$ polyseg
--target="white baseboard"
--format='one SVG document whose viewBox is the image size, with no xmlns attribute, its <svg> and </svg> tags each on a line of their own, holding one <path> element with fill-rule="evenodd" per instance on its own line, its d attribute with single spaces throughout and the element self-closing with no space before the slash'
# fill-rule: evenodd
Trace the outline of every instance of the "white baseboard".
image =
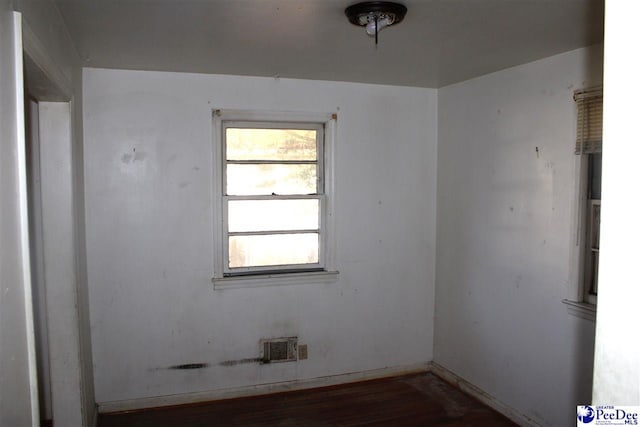
<svg viewBox="0 0 640 427">
<path fill-rule="evenodd" d="M 541 425 L 530 418 L 492 396 L 446 368 L 434 362 L 427 362 L 407 366 L 393 367 L 307 379 L 229 388 L 209 391 L 178 394 L 126 400 L 102 402 L 98 403 L 98 413 L 110 413 L 139 410 L 160 407 L 252 396 L 281 392 L 299 390 L 336 385 L 413 373 L 426 372 L 431 372 L 442 379 L 465 393 L 470 395 L 523 427 L 541 427 Z"/>
<path fill-rule="evenodd" d="M 381 378 L 392 376 L 429 371 L 431 366 L 430 362 L 398 367 L 390 367 L 373 370 L 335 375 L 316 378 L 246 386 L 199 392 L 160 396 L 127 400 L 98 402 L 98 413 L 110 413 L 194 403 L 240 397 L 245 397 L 279 392 L 308 389 Z"/>
<path fill-rule="evenodd" d="M 429 370 L 434 374 L 455 387 L 468 394 L 505 416 L 519 425 L 525 427 L 541 427 L 541 425 L 530 418 L 511 407 L 500 401 L 483 390 L 467 381 L 453 372 L 434 362 L 430 362 Z"/>
</svg>

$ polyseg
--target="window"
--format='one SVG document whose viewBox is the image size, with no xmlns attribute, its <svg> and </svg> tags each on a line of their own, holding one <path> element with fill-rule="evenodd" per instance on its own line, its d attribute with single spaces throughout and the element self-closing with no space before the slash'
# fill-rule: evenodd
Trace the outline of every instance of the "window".
<svg viewBox="0 0 640 427">
<path fill-rule="evenodd" d="M 284 273 L 326 272 L 329 266 L 331 229 L 331 150 L 335 117 L 330 115 L 317 116 L 309 115 L 223 111 L 215 110 L 214 117 L 215 146 L 217 171 L 215 179 L 217 229 L 215 234 L 216 254 L 213 279 L 267 275 L 272 276 Z"/>
<path fill-rule="evenodd" d="M 582 264 L 583 301 L 588 303 L 595 304 L 597 299 L 598 287 L 599 241 L 601 196 L 602 156 L 602 117 L 603 113 L 602 100 L 602 88 L 593 88 L 574 92 L 574 97 L 578 109 L 577 132 L 575 154 L 581 156 L 582 174 L 581 178 L 583 195 L 582 217 L 584 222 Z"/>
</svg>

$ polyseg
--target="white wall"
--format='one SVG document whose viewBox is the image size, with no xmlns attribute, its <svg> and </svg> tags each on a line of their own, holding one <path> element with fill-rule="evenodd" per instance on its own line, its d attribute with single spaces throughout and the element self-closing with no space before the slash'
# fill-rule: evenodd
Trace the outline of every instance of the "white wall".
<svg viewBox="0 0 640 427">
<path fill-rule="evenodd" d="M 280 79 L 84 69 L 84 123 L 88 267 L 91 320 L 97 402 L 105 402 L 311 378 L 426 362 L 432 359 L 435 240 L 436 153 L 436 90 Z M 213 246 L 212 237 L 212 108 L 325 112 L 338 114 L 336 168 L 337 283 L 222 290 L 211 289 Z M 310 347 L 308 361 L 263 366 L 253 362 L 223 367 L 222 362 L 257 357 L 259 338 L 295 335 Z M 170 365 L 208 362 L 209 368 L 187 371 L 171 370 Z"/>
<path fill-rule="evenodd" d="M 637 24 L 640 13 L 639 3 L 606 2 L 606 13 L 604 118 L 603 181 L 603 199 L 599 291 L 594 377 L 593 403 L 599 405 L 640 405 L 640 343 L 635 338 L 637 326 L 640 322 L 640 312 L 637 307 L 640 294 L 637 276 L 637 256 L 636 243 L 640 237 L 640 227 L 637 220 L 640 204 L 637 197 L 629 196 L 637 193 L 637 184 L 640 180 L 640 169 L 635 158 L 629 151 L 630 139 L 637 141 L 636 133 L 638 112 L 634 97 L 629 97 L 629 83 L 635 81 L 640 64 L 637 55 L 628 55 L 629 49 L 640 37 L 640 29 Z"/>
<path fill-rule="evenodd" d="M 35 377 L 35 352 L 33 324 L 33 314 L 31 308 L 31 281 L 29 275 L 28 230 L 26 204 L 26 161 L 24 131 L 24 119 L 20 17 L 13 12 L 11 1 L 0 0 L 0 151 L 0 198 L 2 205 L 0 213 L 0 425 L 20 426 L 37 425 L 38 417 L 37 384 Z"/>
<path fill-rule="evenodd" d="M 602 83 L 602 46 L 573 51 L 443 88 L 438 92 L 438 234 L 434 360 L 536 422 L 548 426 L 567 426 L 575 423 L 575 404 L 590 402 L 594 323 L 571 316 L 561 301 L 577 294 L 573 263 L 575 253 L 577 169 L 573 148 L 575 137 L 575 108 L 572 96 L 574 90 Z"/>
</svg>

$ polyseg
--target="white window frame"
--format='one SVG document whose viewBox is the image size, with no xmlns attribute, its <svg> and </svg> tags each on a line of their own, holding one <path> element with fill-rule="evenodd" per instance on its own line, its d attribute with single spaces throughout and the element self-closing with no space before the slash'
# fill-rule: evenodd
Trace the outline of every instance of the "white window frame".
<svg viewBox="0 0 640 427">
<path fill-rule="evenodd" d="M 570 314 L 595 322 L 597 296 L 590 294 L 590 287 L 592 263 L 590 259 L 593 228 L 591 213 L 592 204 L 600 204 L 600 200 L 589 200 L 589 158 L 588 153 L 579 154 L 574 152 L 576 176 L 574 210 L 575 214 L 574 218 L 575 230 L 574 242 L 571 259 L 572 259 L 571 283 L 575 283 L 575 287 L 568 299 L 563 300 L 567 307 Z M 595 87 L 583 90 L 597 92 L 602 87 Z M 574 123 L 578 123 L 578 111 L 577 107 Z"/>
<path fill-rule="evenodd" d="M 602 203 L 600 199 L 589 199 L 587 209 L 587 226 L 585 243 L 584 248 L 584 264 L 583 297 L 583 302 L 594 305 L 597 305 L 597 294 L 591 294 L 591 283 L 595 282 L 596 290 L 598 286 L 599 254 L 599 245 L 595 244 L 595 236 L 599 234 L 599 220 L 597 228 L 593 216 L 596 205 L 599 210 Z M 592 256 L 596 258 L 594 262 Z"/>
<path fill-rule="evenodd" d="M 334 265 L 335 241 L 334 234 L 334 178 L 333 169 L 337 115 L 333 114 L 316 113 L 283 112 L 232 110 L 215 110 L 213 112 L 213 211 L 214 274 L 212 280 L 215 289 L 303 283 L 332 282 L 338 278 Z M 264 199 L 308 199 L 317 198 L 320 203 L 319 234 L 318 264 L 289 265 L 234 268 L 228 268 L 228 245 L 227 208 L 229 200 L 260 199 L 260 196 L 226 196 L 225 191 L 226 168 L 227 162 L 225 156 L 225 131 L 226 127 L 271 128 L 323 129 L 322 136 L 318 133 L 318 138 L 323 138 L 315 143 L 318 150 L 317 164 L 318 194 L 301 196 L 295 195 L 265 196 Z"/>
<path fill-rule="evenodd" d="M 592 272 L 594 268 L 594 264 L 591 258 L 593 248 L 593 237 L 596 232 L 593 225 L 592 211 L 594 205 L 601 206 L 601 199 L 591 199 L 589 196 L 590 167 L 588 154 L 583 154 L 578 157 L 579 179 L 577 212 L 579 216 L 578 221 L 576 244 L 578 252 L 578 266 L 579 270 L 577 275 L 579 292 L 576 301 L 593 306 L 597 306 L 597 296 L 590 293 L 591 285 L 593 278 Z M 598 261 L 595 262 L 595 271 L 597 275 Z"/>
</svg>

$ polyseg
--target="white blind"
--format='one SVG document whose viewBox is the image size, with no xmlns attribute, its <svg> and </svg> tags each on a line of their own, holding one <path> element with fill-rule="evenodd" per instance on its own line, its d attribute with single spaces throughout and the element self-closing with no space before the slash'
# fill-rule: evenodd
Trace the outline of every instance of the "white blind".
<svg viewBox="0 0 640 427">
<path fill-rule="evenodd" d="M 602 126 L 603 108 L 602 87 L 596 87 L 581 90 L 574 92 L 574 99 L 577 105 L 578 110 L 577 119 L 577 127 L 575 151 L 576 154 L 581 154 L 602 153 Z"/>
</svg>

